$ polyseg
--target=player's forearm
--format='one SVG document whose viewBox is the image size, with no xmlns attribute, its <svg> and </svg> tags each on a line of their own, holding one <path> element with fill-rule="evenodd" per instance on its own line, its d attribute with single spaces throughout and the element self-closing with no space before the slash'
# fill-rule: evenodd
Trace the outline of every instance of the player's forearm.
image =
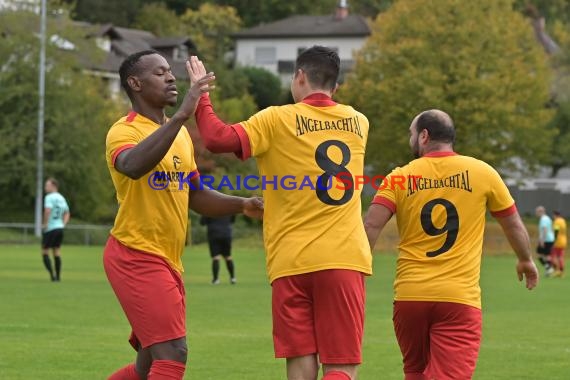
<svg viewBox="0 0 570 380">
<path fill-rule="evenodd" d="M 525 261 L 532 260 L 532 253 L 530 247 L 530 239 L 527 231 L 518 213 L 516 213 L 508 216 L 497 218 L 512 248 L 520 261 Z"/>
<path fill-rule="evenodd" d="M 42 220 L 43 225 L 45 225 L 47 224 L 51 213 L 51 209 L 45 209 L 43 216 L 43 222 Z"/>
<path fill-rule="evenodd" d="M 205 147 L 210 151 L 214 153 L 238 153 L 242 150 L 239 138 L 235 130 L 229 125 L 220 120 L 214 111 L 208 95 L 203 95 L 200 99 L 195 115 L 197 126 L 203 141 Z"/>
<path fill-rule="evenodd" d="M 63 215 L 63 220 L 65 226 L 69 221 L 70 219 L 70 214 L 71 213 L 67 212 Z"/>
<path fill-rule="evenodd" d="M 133 179 L 138 179 L 151 170 L 162 160 L 170 148 L 185 120 L 184 118 L 175 114 L 170 120 L 134 147 L 120 154 L 115 163 L 115 166 L 118 171 Z"/>
<path fill-rule="evenodd" d="M 370 224 L 365 221 L 364 224 L 365 229 L 370 248 L 373 251 L 377 240 L 382 228 Z"/>
<path fill-rule="evenodd" d="M 245 198 L 227 195 L 210 189 L 205 189 L 201 190 L 191 190 L 189 205 L 190 209 L 206 217 L 218 217 L 242 213 L 244 210 Z"/>
<path fill-rule="evenodd" d="M 539 240 L 540 244 L 543 244 L 545 242 L 545 238 L 547 233 L 546 228 L 543 228 L 539 230 Z"/>
<path fill-rule="evenodd" d="M 367 236 L 371 250 L 373 250 L 379 235 L 383 229 L 386 224 L 393 215 L 392 211 L 384 206 L 377 204 L 372 204 L 369 209 L 364 219 L 364 226 Z"/>
</svg>

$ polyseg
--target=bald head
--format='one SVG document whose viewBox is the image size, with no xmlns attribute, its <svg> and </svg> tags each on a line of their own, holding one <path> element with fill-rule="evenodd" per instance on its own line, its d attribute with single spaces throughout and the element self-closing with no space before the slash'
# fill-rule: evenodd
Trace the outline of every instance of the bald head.
<svg viewBox="0 0 570 380">
<path fill-rule="evenodd" d="M 536 206 L 535 213 L 537 217 L 539 217 L 545 214 L 546 212 L 544 207 L 542 206 L 538 206 L 537 208 Z"/>
<path fill-rule="evenodd" d="M 455 140 L 455 129 L 453 121 L 448 114 L 440 110 L 432 109 L 423 112 L 416 116 L 413 122 L 414 125 L 418 134 L 424 129 L 428 132 L 430 141 L 433 143 L 437 143 L 454 144 Z"/>
</svg>

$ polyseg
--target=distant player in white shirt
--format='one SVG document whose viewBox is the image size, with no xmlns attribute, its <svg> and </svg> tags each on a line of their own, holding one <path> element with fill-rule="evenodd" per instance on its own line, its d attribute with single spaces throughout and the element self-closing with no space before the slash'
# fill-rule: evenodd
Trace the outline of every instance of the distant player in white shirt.
<svg viewBox="0 0 570 380">
<path fill-rule="evenodd" d="M 66 200 L 58 191 L 58 182 L 52 178 L 47 178 L 44 188 L 46 195 L 44 201 L 43 228 L 42 249 L 43 262 L 50 275 L 51 281 L 60 281 L 61 265 L 61 254 L 60 249 L 63 239 L 63 230 L 70 218 L 70 211 Z M 55 264 L 55 272 L 53 271 L 49 254 L 51 248 Z"/>
</svg>

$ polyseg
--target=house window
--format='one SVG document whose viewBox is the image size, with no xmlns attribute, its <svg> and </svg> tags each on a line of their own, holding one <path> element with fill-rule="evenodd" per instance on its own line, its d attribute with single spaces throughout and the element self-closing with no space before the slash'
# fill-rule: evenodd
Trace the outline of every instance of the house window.
<svg viewBox="0 0 570 380">
<path fill-rule="evenodd" d="M 276 63 L 276 48 L 274 47 L 256 47 L 255 50 L 255 63 L 258 64 L 272 64 Z"/>
<path fill-rule="evenodd" d="M 173 59 L 177 61 L 184 61 L 188 59 L 188 47 L 185 45 L 180 45 L 176 47 L 175 46 L 173 53 Z"/>
</svg>

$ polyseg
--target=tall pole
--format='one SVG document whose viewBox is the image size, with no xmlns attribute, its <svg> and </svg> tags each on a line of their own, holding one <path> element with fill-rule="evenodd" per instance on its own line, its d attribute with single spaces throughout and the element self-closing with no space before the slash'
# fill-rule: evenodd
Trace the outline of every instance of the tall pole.
<svg viewBox="0 0 570 380">
<path fill-rule="evenodd" d="M 43 215 L 43 162 L 44 150 L 43 152 L 44 136 L 44 108 L 45 86 L 45 72 L 46 50 L 46 19 L 47 9 L 46 0 L 41 0 L 41 15 L 40 38 L 40 50 L 39 73 L 39 102 L 38 113 L 37 148 L 37 167 L 36 190 L 35 215 L 35 234 L 37 237 L 41 236 L 41 231 Z"/>
</svg>

